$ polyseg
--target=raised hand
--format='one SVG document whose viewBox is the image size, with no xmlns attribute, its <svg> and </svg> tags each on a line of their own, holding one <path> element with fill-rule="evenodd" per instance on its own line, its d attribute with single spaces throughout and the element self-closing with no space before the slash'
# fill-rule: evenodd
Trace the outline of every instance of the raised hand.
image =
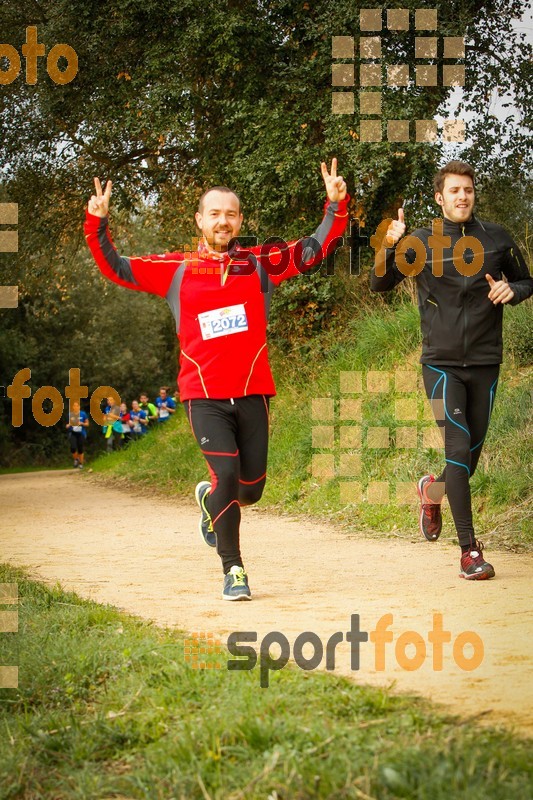
<svg viewBox="0 0 533 800">
<path fill-rule="evenodd" d="M 398 219 L 392 221 L 387 230 L 385 241 L 386 247 L 394 247 L 400 239 L 404 236 L 406 229 L 404 218 L 404 212 L 403 208 L 399 208 L 397 213 L 398 215 Z"/>
<path fill-rule="evenodd" d="M 106 184 L 105 192 L 103 192 L 99 178 L 95 177 L 94 180 L 96 194 L 91 196 L 88 205 L 88 209 L 89 213 L 99 217 L 105 217 L 108 215 L 109 203 L 112 187 L 112 182 L 108 180 Z"/>
<path fill-rule="evenodd" d="M 337 176 L 337 159 L 333 157 L 331 165 L 331 173 L 329 172 L 325 162 L 321 162 L 321 170 L 328 197 L 331 202 L 336 202 L 345 199 L 347 191 L 346 184 L 342 176 Z"/>
<path fill-rule="evenodd" d="M 496 281 L 494 279 L 488 272 L 485 276 L 489 284 L 490 288 L 488 298 L 492 301 L 494 305 L 501 303 L 505 304 L 514 298 L 514 292 L 509 286 L 507 282 L 502 280 Z"/>
</svg>

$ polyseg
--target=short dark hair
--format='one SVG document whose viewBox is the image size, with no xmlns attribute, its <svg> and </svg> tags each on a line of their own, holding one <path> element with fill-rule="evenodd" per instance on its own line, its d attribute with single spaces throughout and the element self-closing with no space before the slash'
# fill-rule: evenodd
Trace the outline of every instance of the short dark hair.
<svg viewBox="0 0 533 800">
<path fill-rule="evenodd" d="M 203 202 L 205 198 L 210 192 L 215 191 L 219 191 L 225 193 L 229 193 L 233 194 L 237 198 L 239 206 L 239 213 L 241 207 L 239 195 L 233 190 L 225 186 L 215 186 L 206 190 L 201 196 L 199 200 L 198 207 L 198 212 L 202 214 L 203 208 Z"/>
<path fill-rule="evenodd" d="M 446 176 L 450 174 L 465 175 L 470 177 L 474 186 L 475 182 L 475 173 L 473 167 L 466 162 L 458 160 L 453 160 L 448 163 L 439 169 L 434 178 L 434 188 L 435 192 L 442 193 Z"/>
</svg>

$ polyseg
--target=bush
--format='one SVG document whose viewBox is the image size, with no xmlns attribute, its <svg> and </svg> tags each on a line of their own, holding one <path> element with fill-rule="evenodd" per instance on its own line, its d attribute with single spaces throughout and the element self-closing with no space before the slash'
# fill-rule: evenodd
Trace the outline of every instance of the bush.
<svg viewBox="0 0 533 800">
<path fill-rule="evenodd" d="M 504 324 L 503 328 L 504 342 L 506 353 L 509 354 L 517 366 L 526 366 L 533 363 L 533 311 L 530 302 L 526 301 L 518 306 L 504 309 Z"/>
</svg>

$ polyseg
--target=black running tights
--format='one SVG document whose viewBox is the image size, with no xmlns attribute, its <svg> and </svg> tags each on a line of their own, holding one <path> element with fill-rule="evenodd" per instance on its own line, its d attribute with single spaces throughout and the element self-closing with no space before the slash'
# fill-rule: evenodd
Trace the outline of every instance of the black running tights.
<svg viewBox="0 0 533 800">
<path fill-rule="evenodd" d="M 443 482 L 461 546 L 473 546 L 475 538 L 472 516 L 470 485 L 470 480 L 476 468 L 488 428 L 493 407 L 499 372 L 499 365 L 463 367 L 433 366 L 423 364 L 423 376 L 426 393 L 431 402 L 437 422 L 444 436 L 446 466 L 437 481 Z"/>
<path fill-rule="evenodd" d="M 221 558 L 224 574 L 234 565 L 243 566 L 240 552 L 239 533 L 242 506 L 253 504 L 261 498 L 266 479 L 269 425 L 269 398 L 262 395 L 252 395 L 245 397 L 224 400 L 196 399 L 185 401 L 184 406 L 193 433 L 207 462 L 211 478 L 211 490 L 206 502 L 206 506 L 211 516 L 217 542 L 217 552 Z"/>
</svg>

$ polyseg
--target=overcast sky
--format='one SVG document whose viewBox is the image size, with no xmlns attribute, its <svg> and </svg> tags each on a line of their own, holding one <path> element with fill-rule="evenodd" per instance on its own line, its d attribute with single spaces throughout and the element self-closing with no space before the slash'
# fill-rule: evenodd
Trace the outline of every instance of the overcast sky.
<svg viewBox="0 0 533 800">
<path fill-rule="evenodd" d="M 517 125 L 520 123 L 520 115 L 518 110 L 514 106 L 503 108 L 504 103 L 515 100 L 510 94 L 500 95 L 495 91 L 492 94 L 489 106 L 489 112 L 500 120 L 505 120 L 509 115 L 513 115 Z M 533 17 L 532 8 L 528 7 L 525 11 L 521 19 L 514 22 L 513 26 L 516 30 L 526 34 L 527 41 L 531 44 L 533 43 Z M 456 114 L 456 110 L 465 90 L 461 87 L 457 87 L 453 89 L 448 102 L 445 114 L 436 116 L 440 124 L 446 118 L 453 118 Z M 463 146 L 467 147 L 470 142 L 468 136 L 468 121 L 473 119 L 473 113 L 461 115 L 466 123 L 466 138 Z M 446 144 L 445 149 L 456 149 L 458 144 Z"/>
</svg>

